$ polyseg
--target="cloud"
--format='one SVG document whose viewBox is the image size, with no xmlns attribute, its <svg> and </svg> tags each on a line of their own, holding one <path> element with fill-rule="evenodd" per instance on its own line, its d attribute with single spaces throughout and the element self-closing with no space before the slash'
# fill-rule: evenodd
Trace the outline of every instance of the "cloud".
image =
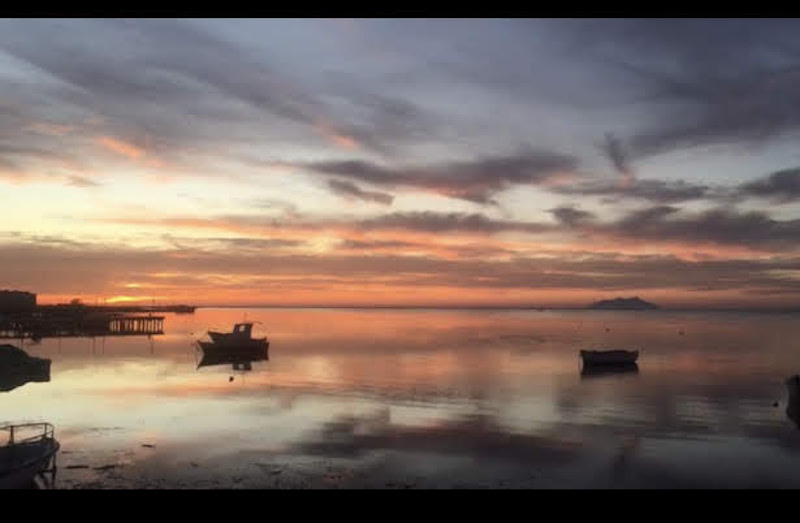
<svg viewBox="0 0 800 523">
<path fill-rule="evenodd" d="M 140 249 L 59 242 L 52 239 L 16 238 L 0 243 L 0 261 L 4 268 L 3 279 L 15 287 L 31 289 L 44 294 L 125 294 L 124 284 L 133 281 L 162 295 L 188 296 L 208 303 L 225 296 L 251 300 L 261 296 L 272 304 L 311 291 L 319 298 L 338 295 L 358 299 L 369 296 L 381 303 L 391 302 L 386 289 L 396 292 L 399 301 L 416 295 L 418 302 L 443 296 L 460 296 L 463 303 L 469 301 L 472 292 L 490 292 L 499 289 L 514 289 L 519 293 L 547 290 L 593 292 L 637 292 L 650 289 L 671 289 L 675 291 L 750 293 L 758 300 L 778 300 L 785 305 L 800 296 L 800 279 L 792 275 L 800 272 L 800 257 L 788 256 L 759 259 L 683 260 L 673 256 L 566 253 L 531 257 L 517 256 L 501 261 L 464 257 L 444 258 L 412 256 L 375 252 L 366 257 L 363 250 L 321 256 L 288 252 L 280 244 L 256 241 L 232 255 L 230 250 L 212 242 L 187 242 L 183 248 Z M 745 304 L 749 301 L 740 295 L 732 299 Z"/>
<path fill-rule="evenodd" d="M 161 152 L 187 148 L 194 140 L 219 140 L 219 131 L 211 133 L 214 121 L 220 129 L 236 121 L 243 128 L 253 128 L 245 122 L 253 116 L 240 108 L 244 105 L 282 119 L 313 126 L 316 104 L 300 90 L 283 85 L 269 69 L 236 46 L 201 30 L 191 23 L 165 20 L 83 20 L 53 21 L 41 20 L 5 23 L 0 40 L 0 49 L 46 73 L 51 81 L 41 81 L 34 87 L 52 110 L 64 113 L 66 107 L 82 117 L 88 114 L 101 115 L 113 138 L 100 139 L 102 144 L 126 156 L 138 156 L 137 149 L 129 144 L 148 141 L 152 149 Z M 224 141 L 237 141 L 242 133 L 229 134 Z"/>
<path fill-rule="evenodd" d="M 254 215 L 231 215 L 205 219 L 189 217 L 155 218 L 114 218 L 91 220 L 107 223 L 153 226 L 163 228 L 215 229 L 243 233 L 263 232 L 304 233 L 339 232 L 344 234 L 350 231 L 366 232 L 399 231 L 434 233 L 452 232 L 486 234 L 506 232 L 546 232 L 555 230 L 551 224 L 543 223 L 493 219 L 481 213 L 442 213 L 430 211 L 418 212 L 393 212 L 370 218 L 356 219 L 279 219 Z"/>
<path fill-rule="evenodd" d="M 605 134 L 605 141 L 601 149 L 611 162 L 615 169 L 622 177 L 619 184 L 623 187 L 629 186 L 634 181 L 635 175 L 631 167 L 625 151 L 619 139 L 610 133 Z"/>
<path fill-rule="evenodd" d="M 463 201 L 447 203 L 432 197 L 402 202 L 419 211 L 352 217 L 345 207 L 299 215 L 298 192 L 286 191 L 287 202 L 252 198 L 184 202 L 220 211 L 220 216 L 110 216 L 110 220 L 165 248 L 152 256 L 163 270 L 176 271 L 185 262 L 202 282 L 245 287 L 250 281 L 287 289 L 287 280 L 314 273 L 316 285 L 365 282 L 402 268 L 402 280 L 469 288 L 484 286 L 623 288 L 661 284 L 681 286 L 680 270 L 700 275 L 719 289 L 729 280 L 732 286 L 757 292 L 795 285 L 787 274 L 777 279 L 761 266 L 749 266 L 757 285 L 744 282 L 744 268 L 716 267 L 726 277 L 717 281 L 700 257 L 791 256 L 799 249 L 797 219 L 776 219 L 768 209 L 747 212 L 730 205 L 747 198 L 786 202 L 798 201 L 798 169 L 785 169 L 729 188 L 709 182 L 643 179 L 644 157 L 698 145 L 726 144 L 750 146 L 784 138 L 800 130 L 800 42 L 794 21 L 724 20 L 359 21 L 357 30 L 325 32 L 317 21 L 0 20 L 0 167 L 4 176 L 52 177 L 54 182 L 90 188 L 99 182 L 83 173 L 135 174 L 125 167 L 153 167 L 152 158 L 165 160 L 163 172 L 226 177 L 235 168 L 260 191 L 281 164 L 281 184 L 300 172 L 342 197 L 391 206 L 395 194 L 422 191 Z M 598 180 L 583 173 L 597 135 L 611 128 L 600 148 L 616 176 Z M 592 196 L 646 205 L 617 219 L 583 203 Z M 533 203 L 518 213 L 498 207 L 503 190 L 534 186 Z M 570 256 L 582 259 L 599 252 L 636 257 L 636 263 L 612 268 L 596 259 L 573 267 Z M 661 266 L 638 255 L 667 252 L 699 264 Z M 72 260 L 81 255 L 41 238 L 36 246 Z M 118 267 L 94 244 L 87 254 L 103 276 L 101 262 Z M 283 263 L 299 269 L 278 282 L 265 273 Z M 699 163 L 657 163 L 651 165 L 691 173 Z M 465 201 L 486 206 L 481 212 L 437 212 L 442 209 L 463 209 Z M 108 252 L 147 265 L 135 252 L 109 247 Z M 226 280 L 228 269 L 239 281 Z"/>
<path fill-rule="evenodd" d="M 551 226 L 541 223 L 516 221 L 496 220 L 479 213 L 441 213 L 424 211 L 420 212 L 392 213 L 373 218 L 361 220 L 352 224 L 354 228 L 361 230 L 398 230 L 419 231 L 431 233 L 449 233 L 464 232 L 489 234 L 514 231 L 538 233 L 552 230 Z"/>
<path fill-rule="evenodd" d="M 562 144 L 550 134 L 577 137 L 565 147 L 580 146 L 579 125 L 618 122 L 615 112 L 588 117 L 583 108 L 617 109 L 608 102 L 609 95 L 636 106 L 636 125 L 607 138 L 603 148 L 616 170 L 632 180 L 632 162 L 641 156 L 694 144 L 736 141 L 759 142 L 800 128 L 796 65 L 800 62 L 800 47 L 792 21 L 756 20 L 701 20 L 361 21 L 358 34 L 368 38 L 353 49 L 353 35 L 324 30 L 328 24 L 317 21 L 81 20 L 7 20 L 0 25 L 4 93 L 0 105 L 0 144 L 6 138 L 17 147 L 31 138 L 13 137 L 21 129 L 38 129 L 40 146 L 59 158 L 82 148 L 93 132 L 138 149 L 109 146 L 123 155 L 142 149 L 187 170 L 203 164 L 200 156 L 234 159 L 246 156 L 242 149 L 264 150 L 265 146 L 331 147 L 333 154 L 347 151 L 394 162 L 410 151 L 448 151 L 454 158 L 479 146 L 481 157 L 497 156 L 499 148 L 525 140 L 549 148 Z M 487 203 L 495 187 L 451 188 L 446 183 L 440 190 L 454 189 L 456 197 Z M 564 115 L 550 120 L 552 106 Z M 510 179 L 497 184 L 521 183 Z"/>
<path fill-rule="evenodd" d="M 323 120 L 318 120 L 315 124 L 315 128 L 321 135 L 326 137 L 339 147 L 343 149 L 350 150 L 360 149 L 359 143 L 356 138 L 350 135 L 346 134 L 341 130 L 334 128 L 330 124 Z"/>
<path fill-rule="evenodd" d="M 667 204 L 710 196 L 703 184 L 681 186 L 659 181 L 638 182 L 632 165 L 641 157 L 694 144 L 739 142 L 756 143 L 800 129 L 796 65 L 800 62 L 800 46 L 793 23 L 768 20 L 711 20 L 367 21 L 358 24 L 364 50 L 352 49 L 352 35 L 323 31 L 312 21 L 46 20 L 17 20 L 0 23 L 1 70 L 4 86 L 0 109 L 0 165 L 19 174 L 44 162 L 93 162 L 90 146 L 99 145 L 124 159 L 154 155 L 176 172 L 222 174 L 213 163 L 240 162 L 269 150 L 287 151 L 287 162 L 298 165 L 297 157 L 333 158 L 301 165 L 316 173 L 389 188 L 411 187 L 485 205 L 496 204 L 495 194 L 518 184 L 544 184 L 580 165 L 581 128 L 623 128 L 608 135 L 601 149 L 624 181 L 618 194 Z M 634 119 L 616 120 L 627 115 L 598 91 L 633 106 Z M 585 186 L 586 194 L 615 194 L 599 182 Z M 501 153 L 521 142 L 535 143 L 540 148 Z M 594 114 L 579 110 L 593 99 Z M 564 43 L 572 42 L 577 54 L 570 56 Z M 425 165 L 412 158 L 438 158 Z"/>
<path fill-rule="evenodd" d="M 326 161 L 305 163 L 298 166 L 323 175 L 343 177 L 384 187 L 413 187 L 481 204 L 494 203 L 492 195 L 516 184 L 541 184 L 550 181 L 566 172 L 573 172 L 578 166 L 577 157 L 528 148 L 512 154 L 489 156 L 467 161 L 444 162 L 439 164 L 418 166 L 392 167 L 364 160 Z"/>
<path fill-rule="evenodd" d="M 305 245 L 305 241 L 280 238 L 259 238 L 241 237 L 227 238 L 223 237 L 197 238 L 189 238 L 171 237 L 170 239 L 175 242 L 182 242 L 186 245 L 190 245 L 194 248 L 202 248 L 211 249 L 220 247 L 226 249 L 235 249 L 235 252 L 246 253 L 255 251 L 262 252 L 265 250 L 277 250 L 287 248 L 297 247 Z"/>
<path fill-rule="evenodd" d="M 619 84 L 627 83 L 627 92 L 640 92 L 630 102 L 637 102 L 649 116 L 647 125 L 632 133 L 630 143 L 633 154 L 638 157 L 703 145 L 726 144 L 742 144 L 759 145 L 770 139 L 785 137 L 800 130 L 800 41 L 795 22 L 788 20 L 769 20 L 631 19 L 627 20 L 604 20 L 562 25 L 570 29 L 569 35 L 588 56 L 600 60 L 608 67 L 606 74 L 614 74 Z"/>
<path fill-rule="evenodd" d="M 68 178 L 68 184 L 73 186 L 80 187 L 98 187 L 102 185 L 93 179 L 83 176 L 73 175 Z"/>
<path fill-rule="evenodd" d="M 419 244 L 405 241 L 391 240 L 364 240 L 346 239 L 341 242 L 339 246 L 341 249 L 364 250 L 389 249 L 393 249 L 409 247 L 418 247 Z"/>
<path fill-rule="evenodd" d="M 265 144 L 356 150 L 368 153 L 393 154 L 407 145 L 433 138 L 440 130 L 440 120 L 400 95 L 381 93 L 383 85 L 357 81 L 352 72 L 340 74 L 335 93 L 323 80 L 309 82 L 297 77 L 297 69 L 309 66 L 288 62 L 273 44 L 283 36 L 269 29 L 282 24 L 314 24 L 310 22 L 261 21 L 266 46 L 254 48 L 226 30 L 226 21 L 213 24 L 176 20 L 11 20 L 0 23 L 0 51 L 25 81 L 4 81 L 3 98 L 0 102 L 0 144 L 6 139 L 18 148 L 33 138 L 19 136 L 19 129 L 30 129 L 43 149 L 55 157 L 69 156 L 71 151 L 81 151 L 90 140 L 125 158 L 141 158 L 145 152 L 169 162 L 172 169 L 196 167 L 201 155 L 230 159 L 246 156 L 242 149 L 262 150 Z"/>
<path fill-rule="evenodd" d="M 590 180 L 574 184 L 549 187 L 549 191 L 561 194 L 587 196 L 605 196 L 613 198 L 631 198 L 645 200 L 655 203 L 676 203 L 697 200 L 713 200 L 722 199 L 732 196 L 731 191 L 723 188 L 713 188 L 707 185 L 682 181 L 666 181 L 651 179 L 634 179 L 626 184 L 622 184 L 605 180 Z"/>
<path fill-rule="evenodd" d="M 768 198 L 777 203 L 790 203 L 800 199 L 800 168 L 791 168 L 778 171 L 756 180 L 729 187 L 700 184 L 684 181 L 667 181 L 652 179 L 635 179 L 630 184 L 622 185 L 606 180 L 587 180 L 573 184 L 548 187 L 551 192 L 568 195 L 587 196 L 605 196 L 613 199 L 624 198 L 640 199 L 660 204 L 672 204 L 690 201 L 705 200 L 710 202 L 731 203 L 747 198 Z"/>
<path fill-rule="evenodd" d="M 763 179 L 743 184 L 738 188 L 741 195 L 771 198 L 779 202 L 790 202 L 800 199 L 800 168 L 793 168 L 775 172 Z"/>
<path fill-rule="evenodd" d="M 615 220 L 603 220 L 591 213 L 572 206 L 560 206 L 550 210 L 558 223 L 491 218 L 483 213 L 445 213 L 428 211 L 410 212 L 394 212 L 368 218 L 308 219 L 279 219 L 271 216 L 233 215 L 204 219 L 189 217 L 155 218 L 109 218 L 98 221 L 136 226 L 151 226 L 159 228 L 184 228 L 202 230 L 222 230 L 239 234 L 277 235 L 284 238 L 309 240 L 320 236 L 359 239 L 353 235 L 373 234 L 385 236 L 392 234 L 403 236 L 390 239 L 406 241 L 411 234 L 431 236 L 428 240 L 442 234 L 459 235 L 464 239 L 477 236 L 494 236 L 506 233 L 524 233 L 530 235 L 543 235 L 541 244 L 528 240 L 527 245 L 542 249 L 586 247 L 593 244 L 611 251 L 632 247 L 655 250 L 674 244 L 680 244 L 682 253 L 694 249 L 700 254 L 710 246 L 735 247 L 766 252 L 793 252 L 800 248 L 800 220 L 776 220 L 761 211 L 740 211 L 732 207 L 719 207 L 699 212 L 687 212 L 679 207 L 668 205 L 656 205 L 633 210 Z M 614 242 L 619 242 L 619 247 L 615 249 Z"/>
<path fill-rule="evenodd" d="M 594 215 L 592 213 L 569 206 L 563 206 L 549 210 L 556 218 L 560 222 L 568 226 L 576 226 L 583 222 L 594 219 Z"/>
<path fill-rule="evenodd" d="M 358 199 L 370 202 L 378 203 L 384 205 L 391 205 L 394 199 L 391 194 L 374 191 L 366 191 L 360 188 L 356 185 L 350 182 L 338 180 L 328 180 L 328 187 L 336 193 L 346 197 Z"/>
<path fill-rule="evenodd" d="M 318 130 L 332 139 L 343 149 L 353 151 L 361 149 L 376 152 L 385 157 L 394 159 L 402 149 L 401 145 L 422 143 L 444 137 L 449 126 L 458 121 L 458 117 L 453 115 L 446 117 L 431 110 L 426 110 L 405 98 L 394 96 L 367 89 L 364 84 L 338 74 L 335 81 L 326 83 L 325 97 L 336 102 L 331 109 L 337 116 L 339 124 L 334 128 L 325 120 L 318 122 Z"/>
<path fill-rule="evenodd" d="M 800 220 L 777 221 L 760 211 L 740 212 L 731 208 L 717 208 L 697 213 L 683 213 L 676 207 L 662 205 L 643 209 L 630 213 L 614 223 L 598 226 L 595 230 L 602 233 L 607 233 L 624 238 L 654 241 L 708 242 L 723 245 L 738 245 L 747 247 L 794 251 L 800 247 Z"/>
<path fill-rule="evenodd" d="M 0 167 L 6 170 L 8 174 L 20 178 L 29 178 L 42 175 L 42 166 L 51 165 L 66 166 L 80 168 L 83 163 L 70 151 L 61 151 L 56 148 L 52 148 L 53 137 L 41 137 L 34 139 L 17 133 L 12 129 L 14 123 L 0 119 Z M 11 135 L 6 140 L 2 140 L 2 135 L 5 130 Z M 3 129 L 6 125 L 9 129 Z"/>
<path fill-rule="evenodd" d="M 249 207 L 260 209 L 281 211 L 280 212 L 282 216 L 287 219 L 299 219 L 300 217 L 297 206 L 295 204 L 285 200 L 270 198 L 257 198 L 244 201 L 243 204 Z"/>
<path fill-rule="evenodd" d="M 145 154 L 145 151 L 141 148 L 129 143 L 109 137 L 101 137 L 97 139 L 97 143 L 106 148 L 116 153 L 133 159 L 137 159 Z"/>
</svg>

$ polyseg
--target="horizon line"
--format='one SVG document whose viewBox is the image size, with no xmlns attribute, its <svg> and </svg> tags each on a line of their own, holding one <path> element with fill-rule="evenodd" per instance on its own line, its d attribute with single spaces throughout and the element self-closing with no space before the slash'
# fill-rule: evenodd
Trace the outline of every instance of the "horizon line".
<svg viewBox="0 0 800 523">
<path fill-rule="evenodd" d="M 353 305 L 334 304 L 336 305 L 286 304 L 211 304 L 207 305 L 190 305 L 196 308 L 216 308 L 227 309 L 260 308 L 287 309 L 295 308 L 314 309 L 423 309 L 456 310 L 470 309 L 479 310 L 483 309 L 506 310 L 535 310 L 539 311 L 554 310 L 601 311 L 619 311 L 647 312 L 670 311 L 720 311 L 743 312 L 800 312 L 800 305 L 787 307 L 751 306 L 681 306 L 669 307 L 659 306 L 655 309 L 595 308 L 590 305 L 578 306 L 559 306 L 503 305 Z"/>
</svg>

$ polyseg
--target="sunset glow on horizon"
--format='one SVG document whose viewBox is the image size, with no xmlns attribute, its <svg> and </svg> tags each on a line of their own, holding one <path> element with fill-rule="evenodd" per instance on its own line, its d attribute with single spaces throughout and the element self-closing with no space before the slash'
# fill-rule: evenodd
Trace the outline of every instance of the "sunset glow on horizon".
<svg viewBox="0 0 800 523">
<path fill-rule="evenodd" d="M 793 20 L 440 20 L 207 20 L 4 20 L 0 20 L 0 183 L 4 204 L 0 227 L 0 288 L 36 292 L 40 303 L 161 304 L 307 306 L 582 306 L 604 298 L 637 296 L 665 307 L 800 307 L 800 74 L 800 30 Z"/>
</svg>

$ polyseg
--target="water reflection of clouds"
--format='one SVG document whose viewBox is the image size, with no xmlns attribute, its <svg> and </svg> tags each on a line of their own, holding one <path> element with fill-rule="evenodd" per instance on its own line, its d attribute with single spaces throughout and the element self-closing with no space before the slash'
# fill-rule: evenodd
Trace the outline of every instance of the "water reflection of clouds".
<svg viewBox="0 0 800 523">
<path fill-rule="evenodd" d="M 582 448 L 581 443 L 522 433 L 512 433 L 497 424 L 491 416 L 476 414 L 434 424 L 409 426 L 392 423 L 389 411 L 381 410 L 376 415 L 364 417 L 346 416 L 327 422 L 315 436 L 294 446 L 295 452 L 333 456 L 351 457 L 378 450 L 392 450 L 412 452 L 431 452 L 443 454 L 461 454 L 479 456 L 485 455 L 516 461 L 522 460 L 538 462 L 573 458 Z"/>
<path fill-rule="evenodd" d="M 168 321 L 168 336 L 151 339 L 106 339 L 104 352 L 86 340 L 45 340 L 30 352 L 53 359 L 51 383 L 27 385 L 12 392 L 14 401 L 4 403 L 4 415 L 14 419 L 47 419 L 64 432 L 70 447 L 108 448 L 133 447 L 148 434 L 158 435 L 158 452 L 205 454 L 207 445 L 217 445 L 213 455 L 232 455 L 245 449 L 299 455 L 348 455 L 359 461 L 374 453 L 429 454 L 461 462 L 461 458 L 523 463 L 530 466 L 565 445 L 571 458 L 608 463 L 622 455 L 639 462 L 635 477 L 654 483 L 686 480 L 691 452 L 680 454 L 681 441 L 718 443 L 723 435 L 748 448 L 771 447 L 769 462 L 778 465 L 780 456 L 800 455 L 800 433 L 785 416 L 786 375 L 800 366 L 800 357 L 785 349 L 785 341 L 796 337 L 800 329 L 791 319 L 693 315 L 643 315 L 558 313 L 504 313 L 400 311 L 250 310 L 247 317 L 260 321 L 271 342 L 270 362 L 256 363 L 246 377 L 228 383 L 230 368 L 197 368 L 191 341 L 203 334 L 206 325 L 224 325 L 242 320 L 242 311 L 200 310 L 196 315 Z M 643 346 L 639 374 L 581 379 L 577 348 L 587 345 Z M 719 459 L 747 458 L 751 450 L 736 452 L 735 444 L 728 453 L 713 454 Z M 619 454 L 629 440 L 644 442 L 639 453 Z M 90 432 L 93 427 L 122 427 L 114 431 Z M 663 456 L 669 456 L 675 466 L 667 471 Z M 150 460 L 153 453 L 143 453 L 135 459 Z"/>
<path fill-rule="evenodd" d="M 776 390 L 761 382 L 745 390 L 746 384 L 733 385 L 720 383 L 717 387 L 697 386 L 695 394 L 679 380 L 672 385 L 677 391 L 671 393 L 667 384 L 657 382 L 634 389 L 629 388 L 627 394 L 621 388 L 617 397 L 599 396 L 591 391 L 565 387 L 559 394 L 557 402 L 561 410 L 560 431 L 570 426 L 593 426 L 601 430 L 619 430 L 642 437 L 658 438 L 667 436 L 677 440 L 703 439 L 724 435 L 756 440 L 795 451 L 800 450 L 800 437 L 790 434 L 782 411 L 774 407 L 769 393 L 775 394 Z"/>
</svg>

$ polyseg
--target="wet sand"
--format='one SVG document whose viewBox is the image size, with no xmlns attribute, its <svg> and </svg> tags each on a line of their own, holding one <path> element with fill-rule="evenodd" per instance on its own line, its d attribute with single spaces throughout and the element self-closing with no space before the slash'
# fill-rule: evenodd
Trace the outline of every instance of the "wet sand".
<svg viewBox="0 0 800 523">
<path fill-rule="evenodd" d="M 317 437 L 290 451 L 243 450 L 233 453 L 187 452 L 186 447 L 175 448 L 154 442 L 100 452 L 89 449 L 76 450 L 64 449 L 60 454 L 56 488 L 65 489 L 562 489 L 728 488 L 733 489 L 772 488 L 800 488 L 800 478 L 781 453 L 758 441 L 709 435 L 704 438 L 665 438 L 655 435 L 634 436 L 635 431 L 597 431 L 573 436 L 552 438 L 510 433 L 486 425 L 489 420 L 479 417 L 432 429 L 379 427 L 370 431 L 363 426 L 376 423 L 374 418 L 343 421 L 320 432 Z M 796 456 L 800 449 L 800 432 L 788 426 L 779 441 Z"/>
</svg>

